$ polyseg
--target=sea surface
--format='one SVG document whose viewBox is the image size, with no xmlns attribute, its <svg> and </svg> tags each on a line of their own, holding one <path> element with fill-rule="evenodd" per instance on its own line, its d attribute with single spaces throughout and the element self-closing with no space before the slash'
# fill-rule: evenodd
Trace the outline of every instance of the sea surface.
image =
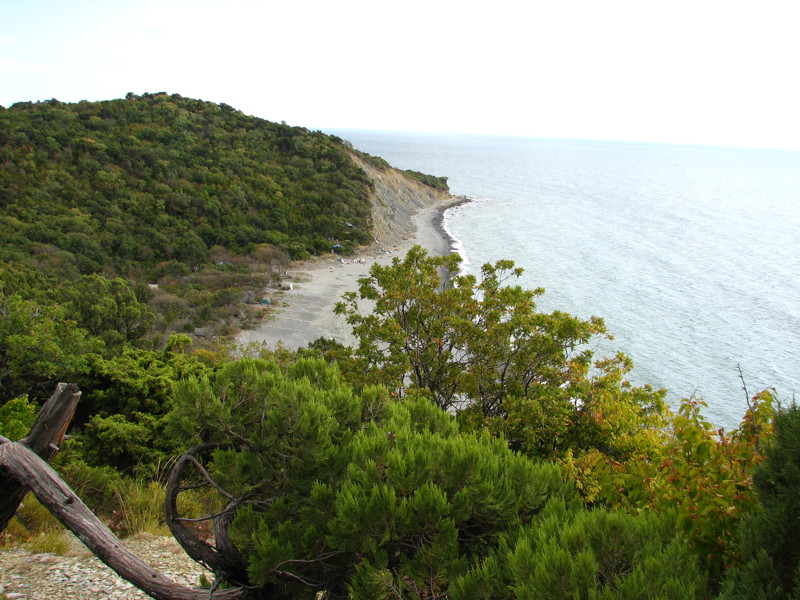
<svg viewBox="0 0 800 600">
<path fill-rule="evenodd" d="M 791 402 L 800 382 L 800 152 L 611 142 L 527 139 L 478 136 L 330 130 L 361 150 L 384 158 L 394 166 L 448 177 L 452 193 L 475 199 L 446 213 L 445 226 L 457 243 L 466 271 L 477 272 L 482 264 L 508 258 L 526 270 L 520 284 L 547 289 L 538 304 L 541 311 L 563 310 L 581 317 L 601 316 L 614 339 L 597 345 L 599 355 L 623 352 L 634 360 L 631 382 L 667 388 L 671 405 L 693 395 L 707 401 L 706 415 L 716 426 L 736 427 L 747 405 L 740 369 L 749 395 L 773 386 L 783 403 Z"/>
</svg>

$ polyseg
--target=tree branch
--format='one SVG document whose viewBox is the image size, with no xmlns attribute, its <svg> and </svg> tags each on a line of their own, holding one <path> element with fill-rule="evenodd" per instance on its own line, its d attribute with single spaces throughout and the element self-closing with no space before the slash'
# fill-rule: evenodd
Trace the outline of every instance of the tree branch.
<svg viewBox="0 0 800 600">
<path fill-rule="evenodd" d="M 167 480 L 165 506 L 166 522 L 172 534 L 190 557 L 201 564 L 205 565 L 217 575 L 228 581 L 243 585 L 249 584 L 245 567 L 246 563 L 232 543 L 228 540 L 227 529 L 232 519 L 234 510 L 238 503 L 233 497 L 220 488 L 194 457 L 198 454 L 220 446 L 216 443 L 203 443 L 185 452 L 173 465 Z M 178 512 L 177 505 L 177 497 L 182 489 L 181 482 L 184 471 L 189 465 L 193 465 L 199 469 L 204 478 L 227 498 L 231 500 L 219 518 L 214 519 L 215 538 L 219 547 L 215 547 L 194 535 L 185 525 Z"/>
<path fill-rule="evenodd" d="M 157 600 L 206 600 L 210 597 L 209 590 L 191 588 L 178 584 L 154 569 L 125 547 L 120 541 L 85 505 L 47 463 L 21 443 L 6 442 L 0 444 L 0 468 L 32 491 L 43 505 L 71 531 L 102 561 L 122 577 Z M 251 591 L 244 587 L 214 592 L 213 597 L 217 600 L 235 600 L 247 598 Z"/>
</svg>

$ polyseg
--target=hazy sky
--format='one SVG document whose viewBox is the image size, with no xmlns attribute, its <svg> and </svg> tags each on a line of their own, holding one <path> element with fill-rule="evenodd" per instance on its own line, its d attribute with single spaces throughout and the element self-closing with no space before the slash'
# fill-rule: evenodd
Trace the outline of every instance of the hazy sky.
<svg viewBox="0 0 800 600">
<path fill-rule="evenodd" d="M 545 0 L 421 0 L 388 1 L 376 0 L 228 0 L 213 3 L 200 0 L 0 0 L 0 106 L 26 100 L 100 100 L 160 91 L 229 104 L 249 114 L 312 129 L 345 128 L 477 133 L 546 137 L 649 141 L 800 148 L 800 5 L 794 0 Z"/>
</svg>

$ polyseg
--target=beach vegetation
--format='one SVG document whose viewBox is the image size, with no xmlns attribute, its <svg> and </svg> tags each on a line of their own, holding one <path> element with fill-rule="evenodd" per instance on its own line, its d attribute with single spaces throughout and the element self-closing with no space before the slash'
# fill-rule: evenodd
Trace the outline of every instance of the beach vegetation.
<svg viewBox="0 0 800 600">
<path fill-rule="evenodd" d="M 182 451 L 198 471 L 183 467 L 165 492 L 178 497 L 182 519 L 223 519 L 240 567 L 232 582 L 299 598 L 322 591 L 334 597 L 434 597 L 536 598 L 588 594 L 592 597 L 687 598 L 708 598 L 748 555 L 736 536 L 743 519 L 762 510 L 751 481 L 771 438 L 773 396 L 757 395 L 738 430 L 719 436 L 701 415 L 702 401 L 687 401 L 674 415 L 665 408 L 661 391 L 633 387 L 623 380 L 631 362 L 622 356 L 596 361 L 587 345 L 605 331 L 601 321 L 535 311 L 538 292 L 513 285 L 520 272 L 510 260 L 484 266 L 479 277 L 459 276 L 456 257 L 433 257 L 416 248 L 387 267 L 374 266 L 357 291 L 346 295 L 338 308 L 360 337 L 355 349 L 324 339 L 301 351 L 253 349 L 240 355 L 192 349 L 190 336 L 174 335 L 158 350 L 137 347 L 128 339 L 114 355 L 93 354 L 85 381 L 86 400 L 76 415 L 76 428 L 58 467 L 121 532 L 161 529 L 162 483 Z M 14 401 L 8 411 L 30 420 L 25 401 Z M 200 505 L 185 495 L 201 493 Z"/>
<path fill-rule="evenodd" d="M 448 178 L 443 176 L 436 176 L 419 172 L 420 171 L 408 170 L 404 170 L 403 173 L 412 179 L 416 180 L 431 188 L 442 191 L 447 192 L 449 191 Z"/>
<path fill-rule="evenodd" d="M 341 364 L 355 382 L 384 384 L 396 398 L 426 396 L 444 410 L 457 416 L 463 431 L 488 432 L 504 440 L 509 447 L 532 458 L 556 461 L 569 474 L 587 506 L 611 508 L 633 515 L 650 512 L 668 519 L 694 557 L 708 582 L 716 589 L 726 571 L 741 560 L 735 537 L 744 517 L 758 510 L 759 503 L 753 491 L 752 473 L 764 458 L 764 445 L 771 439 L 774 398 L 770 391 L 752 397 L 739 428 L 728 432 L 716 429 L 702 415 L 703 400 L 686 399 L 673 414 L 664 402 L 664 390 L 633 386 L 624 378 L 633 365 L 625 355 L 593 359 L 592 341 L 607 332 L 599 319 L 581 320 L 561 312 L 538 313 L 535 301 L 541 290 L 525 290 L 512 283 L 521 273 L 510 260 L 482 266 L 480 277 L 458 275 L 458 257 L 432 257 L 417 247 L 388 266 L 375 265 L 356 291 L 347 293 L 336 309 L 351 325 L 359 343 Z"/>
<path fill-rule="evenodd" d="M 743 559 L 737 540 L 739 530 L 746 518 L 758 512 L 761 504 L 754 489 L 753 478 L 766 456 L 766 448 L 773 438 L 774 396 L 769 392 L 762 392 L 751 398 L 738 428 L 728 431 L 714 428 L 702 415 L 703 401 L 696 399 L 685 399 L 669 420 L 664 439 L 656 454 L 649 455 L 635 455 L 624 463 L 595 452 L 570 460 L 570 467 L 580 489 L 590 491 L 593 503 L 637 513 L 642 511 L 674 515 L 676 527 L 697 557 L 710 581 L 715 585 L 719 584 L 726 571 L 740 564 Z"/>
<path fill-rule="evenodd" d="M 453 597 L 457 598 L 568 597 L 593 590 L 605 598 L 625 598 L 635 589 L 643 598 L 701 598 L 706 591 L 704 576 L 667 515 L 641 517 L 613 509 L 587 510 L 573 482 L 556 462 L 536 460 L 512 451 L 501 437 L 463 432 L 456 417 L 442 410 L 423 393 L 393 398 L 385 388 L 371 385 L 358 392 L 347 383 L 337 367 L 320 359 L 302 358 L 284 367 L 262 359 L 244 359 L 225 366 L 211 377 L 191 378 L 177 386 L 172 435 L 183 438 L 185 446 L 205 449 L 192 455 L 238 509 L 228 532 L 245 559 L 248 581 L 269 593 L 308 598 L 320 591 L 337 598 Z M 187 474 L 182 490 L 202 481 Z"/>
</svg>

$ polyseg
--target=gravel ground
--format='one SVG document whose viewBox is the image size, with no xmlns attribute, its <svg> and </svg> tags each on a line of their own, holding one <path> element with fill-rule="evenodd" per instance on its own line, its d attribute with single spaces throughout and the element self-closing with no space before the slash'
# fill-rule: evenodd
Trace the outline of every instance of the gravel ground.
<svg viewBox="0 0 800 600">
<path fill-rule="evenodd" d="M 73 538 L 73 549 L 65 556 L 50 554 L 34 554 L 21 550 L 0 550 L 0 599 L 5 594 L 8 599 L 21 600 L 100 600 L 108 598 L 118 600 L 149 600 L 148 596 L 120 577 L 90 553 L 77 539 Z M 143 534 L 124 540 L 124 544 L 144 560 L 177 582 L 190 586 L 198 586 L 200 575 L 206 571 L 188 557 L 172 537 L 162 537 Z"/>
</svg>

